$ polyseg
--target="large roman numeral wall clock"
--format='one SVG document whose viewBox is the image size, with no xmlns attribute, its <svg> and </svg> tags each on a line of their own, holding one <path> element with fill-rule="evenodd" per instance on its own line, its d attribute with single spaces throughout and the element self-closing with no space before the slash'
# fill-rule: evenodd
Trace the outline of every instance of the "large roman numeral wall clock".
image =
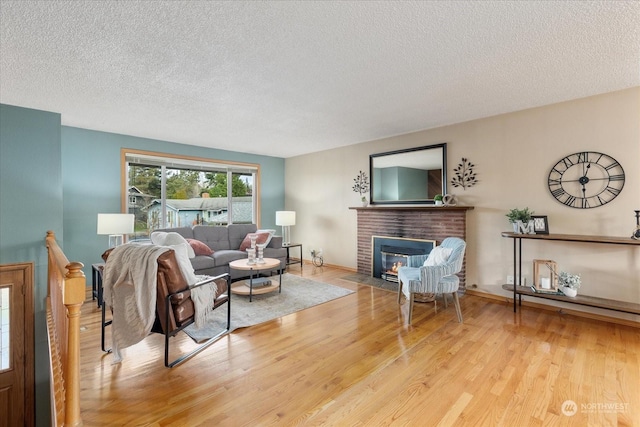
<svg viewBox="0 0 640 427">
<path fill-rule="evenodd" d="M 625 178 L 624 170 L 618 161 L 608 155 L 597 152 L 586 151 L 568 155 L 557 162 L 550 171 L 548 179 L 548 187 L 552 195 L 561 203 L 569 207 L 582 209 L 598 207 L 610 202 L 620 194 L 624 186 Z"/>
</svg>

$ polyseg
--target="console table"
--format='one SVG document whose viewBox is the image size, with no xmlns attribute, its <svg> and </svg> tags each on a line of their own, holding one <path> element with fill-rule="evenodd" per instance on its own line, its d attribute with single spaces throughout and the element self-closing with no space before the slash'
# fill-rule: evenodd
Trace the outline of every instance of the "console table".
<svg viewBox="0 0 640 427">
<path fill-rule="evenodd" d="M 518 305 L 521 305 L 523 295 L 607 309 L 622 312 L 640 315 L 640 304 L 614 300 L 581 295 L 572 298 L 562 295 L 538 293 L 534 292 L 530 287 L 520 286 L 522 282 L 522 240 L 536 240 L 593 243 L 600 244 L 610 244 L 629 245 L 640 247 L 640 241 L 629 238 L 600 236 L 577 235 L 563 234 L 518 234 L 511 232 L 503 232 L 502 237 L 513 239 L 513 259 L 514 277 L 516 281 L 514 285 L 506 284 L 501 287 L 504 289 L 513 292 L 513 308 L 515 313 L 517 309 L 516 300 L 518 298 Z"/>
</svg>

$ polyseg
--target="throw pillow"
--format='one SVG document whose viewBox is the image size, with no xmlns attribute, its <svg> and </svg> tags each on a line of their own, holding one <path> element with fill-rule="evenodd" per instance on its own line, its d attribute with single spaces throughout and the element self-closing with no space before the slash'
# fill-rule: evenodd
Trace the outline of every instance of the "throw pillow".
<svg viewBox="0 0 640 427">
<path fill-rule="evenodd" d="M 256 244 L 264 244 L 270 237 L 270 233 L 266 232 L 259 232 L 261 233 L 255 232 L 257 233 L 248 233 L 245 237 L 240 246 L 239 250 L 244 251 L 251 247 L 251 236 L 256 236 Z"/>
<path fill-rule="evenodd" d="M 449 258 L 452 252 L 451 248 L 436 247 L 429 253 L 428 258 L 424 261 L 424 266 L 433 266 L 445 264 Z"/>
<path fill-rule="evenodd" d="M 181 271 L 187 283 L 191 286 L 197 282 L 198 280 L 188 256 L 188 248 L 190 248 L 189 243 L 181 243 L 183 244 L 169 245 L 165 245 L 172 248 L 175 252 L 178 263 Z"/>
<path fill-rule="evenodd" d="M 276 230 L 272 229 L 260 229 L 255 232 L 257 233 L 269 233 L 269 236 L 266 242 L 264 242 L 266 248 L 266 246 L 268 246 L 272 238 L 276 233 Z"/>
<path fill-rule="evenodd" d="M 195 254 L 195 255 L 199 255 L 210 256 L 215 252 L 205 244 L 205 243 L 195 239 L 186 239 L 189 244 L 192 248 Z"/>
<path fill-rule="evenodd" d="M 163 246 L 167 234 L 168 233 L 164 232 L 155 231 L 151 233 L 150 238 L 151 242 L 156 245 Z"/>
<path fill-rule="evenodd" d="M 186 244 L 187 248 L 188 258 L 195 258 L 195 253 L 192 247 L 189 245 L 187 241 L 183 236 L 176 232 L 164 232 L 156 231 L 151 234 L 150 238 L 153 243 L 160 246 L 168 246 L 180 244 Z"/>
</svg>

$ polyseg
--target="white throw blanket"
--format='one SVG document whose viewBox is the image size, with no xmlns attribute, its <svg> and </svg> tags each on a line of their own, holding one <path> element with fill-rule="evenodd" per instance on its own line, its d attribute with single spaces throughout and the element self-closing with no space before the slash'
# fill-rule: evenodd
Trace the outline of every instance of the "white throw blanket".
<svg viewBox="0 0 640 427">
<path fill-rule="evenodd" d="M 171 248 L 152 245 L 129 243 L 115 248 L 108 257 L 105 267 L 103 282 L 103 293 L 104 301 L 113 311 L 112 332 L 112 348 L 114 356 L 114 363 L 119 363 L 123 359 L 120 350 L 139 342 L 149 334 L 154 323 L 156 310 L 157 258 Z"/>
<path fill-rule="evenodd" d="M 205 325 L 209 314 L 213 311 L 213 307 L 217 296 L 217 285 L 213 284 L 209 284 L 198 287 L 191 288 L 191 298 L 194 304 L 195 317 L 194 322 L 196 328 L 200 328 Z M 197 276 L 198 281 L 195 285 L 211 278 L 210 276 L 203 275 L 205 276 Z"/>
</svg>

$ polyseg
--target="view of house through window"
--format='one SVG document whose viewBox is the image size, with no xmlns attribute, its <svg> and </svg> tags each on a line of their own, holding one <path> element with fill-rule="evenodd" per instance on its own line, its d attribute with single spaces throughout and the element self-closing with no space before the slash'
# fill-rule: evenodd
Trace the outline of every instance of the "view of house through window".
<svg viewBox="0 0 640 427">
<path fill-rule="evenodd" d="M 192 226 L 197 224 L 214 225 L 224 225 L 232 223 L 256 223 L 256 203 L 257 195 L 254 188 L 258 169 L 258 165 L 237 165 L 163 157 L 157 155 L 126 153 L 127 193 L 126 197 L 128 212 L 135 215 L 135 231 L 132 240 L 147 239 L 153 230 L 166 228 Z"/>
</svg>

